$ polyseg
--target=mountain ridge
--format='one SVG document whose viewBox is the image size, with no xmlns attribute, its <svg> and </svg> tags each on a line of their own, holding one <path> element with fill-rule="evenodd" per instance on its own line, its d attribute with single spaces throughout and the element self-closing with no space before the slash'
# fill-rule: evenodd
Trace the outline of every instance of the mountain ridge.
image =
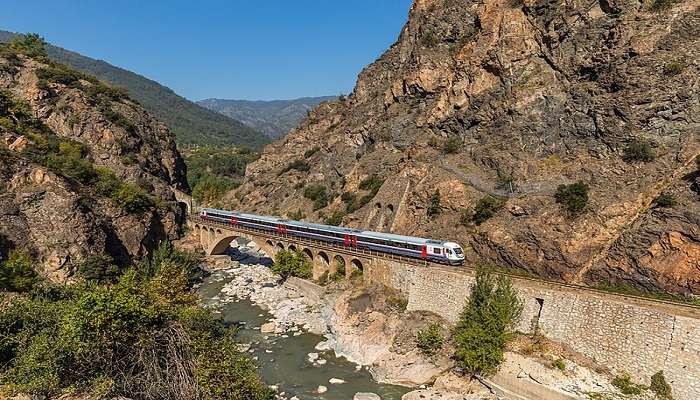
<svg viewBox="0 0 700 400">
<path fill-rule="evenodd" d="M 92 75 L 112 85 L 123 87 L 129 90 L 131 96 L 145 107 L 151 113 L 166 124 L 175 134 L 179 143 L 187 145 L 214 145 L 218 146 L 237 145 L 259 149 L 270 140 L 263 134 L 238 121 L 207 109 L 177 94 L 171 89 L 151 79 L 101 60 L 97 60 L 50 44 L 45 47 L 49 57 L 55 61 L 72 67 L 79 71 Z M 18 34 L 0 30 L 0 42 L 7 42 Z"/>
<path fill-rule="evenodd" d="M 253 128 L 262 132 L 272 139 L 276 139 L 283 136 L 298 125 L 306 116 L 308 112 L 323 102 L 335 100 L 338 96 L 321 96 L 317 97 L 305 97 L 283 100 L 254 100 L 209 98 L 197 101 L 198 104 L 206 108 L 242 122 Z"/>
</svg>

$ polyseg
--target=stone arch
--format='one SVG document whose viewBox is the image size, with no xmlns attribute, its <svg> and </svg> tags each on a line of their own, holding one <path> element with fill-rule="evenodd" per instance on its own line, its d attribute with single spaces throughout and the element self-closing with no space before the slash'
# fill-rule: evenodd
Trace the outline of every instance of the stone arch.
<svg viewBox="0 0 700 400">
<path fill-rule="evenodd" d="M 346 266 L 347 264 L 343 256 L 336 254 L 333 258 L 333 264 L 332 268 L 334 272 L 339 273 L 345 275 L 347 275 L 348 269 Z"/>
<path fill-rule="evenodd" d="M 360 274 L 364 273 L 363 272 L 363 266 L 362 262 L 358 259 L 354 257 L 351 261 L 350 270 L 350 274 L 354 273 L 355 271 L 359 271 Z"/>
<path fill-rule="evenodd" d="M 267 241 L 266 239 L 266 244 L 271 247 L 274 247 L 274 245 L 272 241 L 273 240 L 268 239 Z"/>
<path fill-rule="evenodd" d="M 290 244 L 288 247 L 288 250 L 292 252 L 296 252 L 297 250 L 296 246 L 294 244 Z"/>
<path fill-rule="evenodd" d="M 393 214 L 394 210 L 394 208 L 393 204 L 389 204 L 388 203 L 387 208 L 389 211 L 389 212 Z"/>
<path fill-rule="evenodd" d="M 233 241 L 237 241 L 237 239 L 241 237 L 245 239 L 245 237 L 239 234 L 231 232 L 230 234 L 222 234 L 215 238 L 213 236 L 211 243 L 207 252 L 207 254 L 212 255 L 219 255 L 226 254 L 230 246 Z"/>
<path fill-rule="evenodd" d="M 279 250 L 285 250 L 285 247 L 283 243 L 281 242 L 277 242 L 276 246 L 279 252 Z"/>
<path fill-rule="evenodd" d="M 309 259 L 313 261 L 314 259 L 313 252 L 308 248 L 303 248 L 302 251 L 302 253 L 308 257 Z"/>
<path fill-rule="evenodd" d="M 221 235 L 222 233 L 221 229 L 217 229 L 216 232 L 217 235 Z"/>
<path fill-rule="evenodd" d="M 328 254 L 323 251 L 320 251 L 317 253 L 318 257 L 318 261 L 319 261 L 327 267 L 330 266 L 330 259 L 328 255 Z"/>
</svg>

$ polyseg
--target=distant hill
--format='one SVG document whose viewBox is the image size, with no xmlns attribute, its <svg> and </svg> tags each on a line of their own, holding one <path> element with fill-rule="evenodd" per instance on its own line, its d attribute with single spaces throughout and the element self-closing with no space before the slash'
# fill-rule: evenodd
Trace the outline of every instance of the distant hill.
<svg viewBox="0 0 700 400">
<path fill-rule="evenodd" d="M 326 96 L 322 97 L 307 97 L 290 100 L 256 101 L 241 100 L 207 99 L 196 103 L 211 110 L 242 122 L 274 139 L 284 136 L 292 129 L 297 126 L 306 115 L 308 111 L 313 109 L 323 101 L 334 100 L 336 96 Z"/>
<path fill-rule="evenodd" d="M 202 145 L 243 145 L 258 149 L 270 140 L 259 132 L 240 122 L 200 106 L 178 95 L 169 88 L 142 76 L 100 60 L 96 60 L 62 48 L 50 45 L 46 47 L 50 58 L 57 62 L 66 64 L 80 71 L 94 76 L 113 85 L 124 87 L 128 90 L 131 97 L 140 102 L 144 108 L 167 125 L 176 136 L 178 143 Z M 0 42 L 8 42 L 15 34 L 0 30 Z"/>
</svg>

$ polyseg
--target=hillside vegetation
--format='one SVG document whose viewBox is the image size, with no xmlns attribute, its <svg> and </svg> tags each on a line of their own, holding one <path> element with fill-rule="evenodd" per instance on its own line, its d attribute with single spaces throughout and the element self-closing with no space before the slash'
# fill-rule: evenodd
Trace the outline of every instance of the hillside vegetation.
<svg viewBox="0 0 700 400">
<path fill-rule="evenodd" d="M 110 84 L 127 89 L 130 96 L 161 121 L 165 123 L 176 136 L 178 143 L 189 145 L 210 145 L 214 146 L 233 145 L 244 145 L 250 148 L 260 148 L 269 141 L 265 135 L 240 122 L 202 107 L 178 95 L 170 89 L 154 81 L 132 72 L 112 65 L 104 61 L 96 60 L 56 46 L 46 45 L 46 52 L 51 60 L 71 67 L 78 71 L 94 76 Z M 0 31 L 0 42 L 6 42 L 17 35 L 10 32 Z"/>
</svg>

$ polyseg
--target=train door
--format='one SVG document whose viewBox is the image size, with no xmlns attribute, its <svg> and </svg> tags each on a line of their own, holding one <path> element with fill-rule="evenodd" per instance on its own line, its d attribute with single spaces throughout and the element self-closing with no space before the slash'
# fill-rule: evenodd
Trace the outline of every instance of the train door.
<svg viewBox="0 0 700 400">
<path fill-rule="evenodd" d="M 357 240 L 357 236 L 346 234 L 344 236 L 344 245 L 350 247 L 357 247 L 358 242 Z"/>
<path fill-rule="evenodd" d="M 279 233 L 285 234 L 287 233 L 287 229 L 286 225 L 282 224 L 278 224 L 276 227 L 276 231 Z"/>
<path fill-rule="evenodd" d="M 235 225 L 234 226 L 238 225 L 238 221 L 236 216 L 231 216 L 230 221 L 229 221 L 231 225 Z"/>
</svg>

